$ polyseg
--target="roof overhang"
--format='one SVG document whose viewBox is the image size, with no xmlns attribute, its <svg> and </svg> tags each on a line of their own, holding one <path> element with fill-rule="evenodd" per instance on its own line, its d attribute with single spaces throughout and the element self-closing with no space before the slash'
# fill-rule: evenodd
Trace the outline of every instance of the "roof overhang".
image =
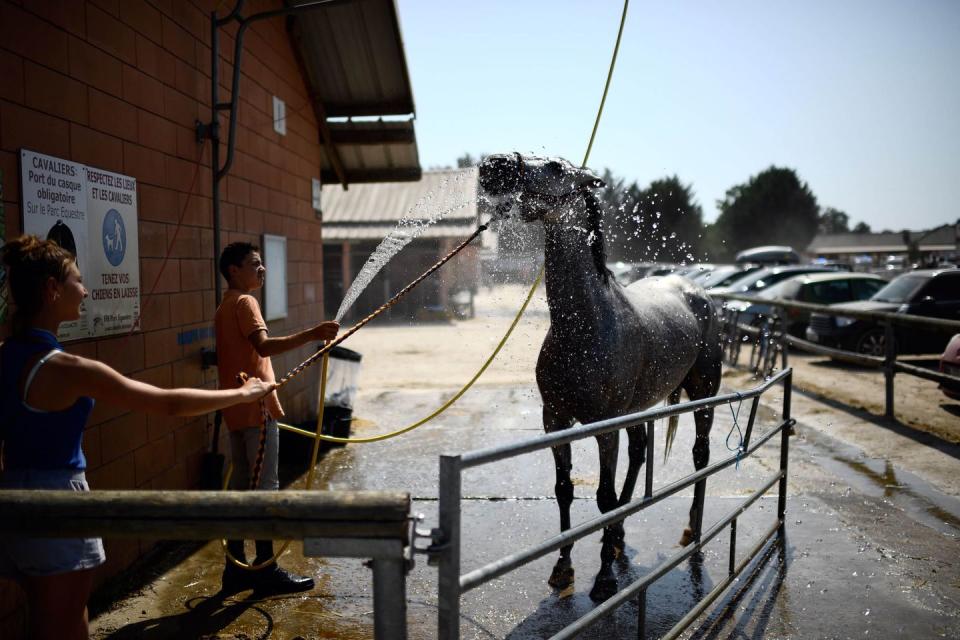
<svg viewBox="0 0 960 640">
<path fill-rule="evenodd" d="M 395 0 L 352 0 L 290 16 L 287 24 L 292 44 L 311 97 L 325 153 L 321 163 L 321 181 L 327 184 L 339 183 L 345 188 L 351 183 L 418 180 L 422 174 L 414 129 L 415 108 Z M 305 3 L 285 0 L 287 7 Z"/>
</svg>

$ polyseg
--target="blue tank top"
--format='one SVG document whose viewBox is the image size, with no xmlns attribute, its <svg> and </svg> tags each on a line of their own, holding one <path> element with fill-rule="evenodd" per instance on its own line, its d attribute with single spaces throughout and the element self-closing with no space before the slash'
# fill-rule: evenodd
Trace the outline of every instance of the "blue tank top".
<svg viewBox="0 0 960 640">
<path fill-rule="evenodd" d="M 86 468 L 86 460 L 81 447 L 82 435 L 95 401 L 91 397 L 81 397 L 69 408 L 59 411 L 41 411 L 26 405 L 21 395 L 21 380 L 30 373 L 24 369 L 40 355 L 48 353 L 52 350 L 63 351 L 62 347 L 54 335 L 44 330 L 30 329 L 25 336 L 6 339 L 0 349 L 0 437 L 4 442 L 4 466 L 9 469 L 71 469 L 82 470 Z"/>
</svg>

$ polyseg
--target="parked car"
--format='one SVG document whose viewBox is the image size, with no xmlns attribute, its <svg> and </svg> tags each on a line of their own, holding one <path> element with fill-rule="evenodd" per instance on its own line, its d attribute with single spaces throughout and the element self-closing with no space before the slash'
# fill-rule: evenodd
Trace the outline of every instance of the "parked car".
<svg viewBox="0 0 960 640">
<path fill-rule="evenodd" d="M 844 310 L 893 312 L 933 318 L 960 320 L 960 269 L 928 269 L 905 273 L 893 279 L 868 300 L 834 305 L 838 311 Z M 849 317 L 812 313 L 806 335 L 808 341 L 881 357 L 885 352 L 885 329 L 876 322 Z M 903 326 L 894 328 L 898 353 L 941 353 L 947 340 L 947 333 L 931 329 Z"/>
<path fill-rule="evenodd" d="M 764 289 L 757 294 L 755 302 L 739 301 L 729 301 L 726 306 L 739 312 L 739 322 L 757 326 L 766 317 L 775 312 L 775 306 L 766 301 L 777 299 L 790 300 L 820 304 L 830 304 L 868 299 L 888 283 L 877 275 L 839 272 L 837 273 L 814 273 L 795 276 Z M 796 309 L 786 309 L 782 315 L 786 323 L 786 332 L 802 338 L 809 322 L 810 312 Z"/>
<path fill-rule="evenodd" d="M 708 274 L 715 269 L 716 265 L 709 263 L 694 263 L 684 266 L 678 267 L 676 273 L 685 277 L 693 281 L 700 276 L 704 274 Z"/>
<path fill-rule="evenodd" d="M 719 266 L 708 275 L 698 280 L 698 284 L 707 289 L 719 286 L 726 286 L 734 281 L 762 268 L 762 265 L 749 264 L 747 265 L 723 265 Z"/>
<path fill-rule="evenodd" d="M 783 266 L 765 267 L 752 272 L 740 278 L 725 286 L 714 286 L 707 291 L 712 294 L 721 293 L 731 293 L 743 295 L 753 295 L 765 288 L 794 276 L 812 273 L 835 272 L 832 269 L 810 265 L 802 266 Z"/>
<path fill-rule="evenodd" d="M 798 264 L 800 261 L 800 256 L 792 247 L 786 246 L 761 246 L 744 250 L 736 254 L 735 262 L 739 264 L 746 263 L 752 263 L 768 265 L 777 265 Z"/>
<path fill-rule="evenodd" d="M 956 334 L 952 338 L 941 356 L 939 368 L 942 373 L 960 377 L 960 334 Z M 938 386 L 947 396 L 960 401 L 960 383 L 956 384 L 943 383 Z"/>
<path fill-rule="evenodd" d="M 626 286 L 643 276 L 650 265 L 645 263 L 632 263 L 619 261 L 605 264 L 614 277 L 621 285 Z"/>
</svg>

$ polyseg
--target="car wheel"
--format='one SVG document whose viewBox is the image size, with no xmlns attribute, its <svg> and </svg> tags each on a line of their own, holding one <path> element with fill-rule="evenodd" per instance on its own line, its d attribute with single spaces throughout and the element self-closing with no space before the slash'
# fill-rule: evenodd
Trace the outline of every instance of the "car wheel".
<svg viewBox="0 0 960 640">
<path fill-rule="evenodd" d="M 885 331 L 882 329 L 871 329 L 861 334 L 857 339 L 856 344 L 856 352 L 865 355 L 884 357 L 886 353 Z"/>
</svg>

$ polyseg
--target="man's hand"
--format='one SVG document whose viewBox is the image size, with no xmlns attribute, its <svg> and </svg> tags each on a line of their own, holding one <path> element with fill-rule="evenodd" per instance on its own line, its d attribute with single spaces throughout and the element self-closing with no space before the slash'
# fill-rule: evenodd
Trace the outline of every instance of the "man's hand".
<svg viewBox="0 0 960 640">
<path fill-rule="evenodd" d="M 321 340 L 325 341 L 335 339 L 340 328 L 339 323 L 332 321 L 327 321 L 319 324 L 311 330 L 313 340 Z"/>
</svg>

